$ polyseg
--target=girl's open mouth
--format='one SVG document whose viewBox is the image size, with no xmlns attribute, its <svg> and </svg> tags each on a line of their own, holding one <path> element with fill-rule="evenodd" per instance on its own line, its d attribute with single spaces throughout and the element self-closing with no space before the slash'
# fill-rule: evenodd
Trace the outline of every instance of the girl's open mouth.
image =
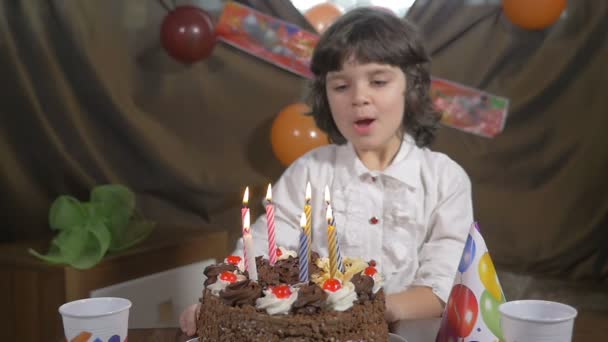
<svg viewBox="0 0 608 342">
<path fill-rule="evenodd" d="M 375 121 L 375 119 L 363 119 L 355 121 L 354 126 L 355 129 L 358 134 L 369 134 Z"/>
</svg>

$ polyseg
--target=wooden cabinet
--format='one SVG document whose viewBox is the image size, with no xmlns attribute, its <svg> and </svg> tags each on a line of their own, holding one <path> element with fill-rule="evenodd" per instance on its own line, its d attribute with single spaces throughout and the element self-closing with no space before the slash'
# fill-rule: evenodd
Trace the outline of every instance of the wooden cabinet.
<svg viewBox="0 0 608 342">
<path fill-rule="evenodd" d="M 0 325 L 0 340 L 25 342 L 58 341 L 63 335 L 61 318 L 58 312 L 58 307 L 65 302 L 88 297 L 91 290 L 96 289 L 211 258 L 223 259 L 231 249 L 229 245 L 227 233 L 214 226 L 207 226 L 194 229 L 190 228 L 158 227 L 148 239 L 127 251 L 106 257 L 101 263 L 88 270 L 77 270 L 70 267 L 50 265 L 40 261 L 28 253 L 27 249 L 32 247 L 40 251 L 45 251 L 49 241 L 34 241 L 0 245 Z"/>
</svg>

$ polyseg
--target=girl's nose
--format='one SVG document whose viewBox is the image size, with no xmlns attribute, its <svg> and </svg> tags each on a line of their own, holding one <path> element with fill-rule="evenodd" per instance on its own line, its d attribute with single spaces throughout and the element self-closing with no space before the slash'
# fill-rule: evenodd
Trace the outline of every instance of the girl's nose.
<svg viewBox="0 0 608 342">
<path fill-rule="evenodd" d="M 369 95 L 367 91 L 365 86 L 361 85 L 355 85 L 351 88 L 353 89 L 352 98 L 353 106 L 359 106 L 369 104 Z"/>
</svg>

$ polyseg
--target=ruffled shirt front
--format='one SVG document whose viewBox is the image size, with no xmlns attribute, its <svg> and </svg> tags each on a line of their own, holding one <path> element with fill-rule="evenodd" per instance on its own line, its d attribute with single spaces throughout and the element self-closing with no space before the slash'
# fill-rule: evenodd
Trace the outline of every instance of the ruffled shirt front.
<svg viewBox="0 0 608 342">
<path fill-rule="evenodd" d="M 324 186 L 329 186 L 341 254 L 376 261 L 378 270 L 385 276 L 384 290 L 388 293 L 399 292 L 411 286 L 429 286 L 440 299 L 446 302 L 451 289 L 469 229 L 473 221 L 470 179 L 461 167 L 444 154 L 417 147 L 410 136 L 406 136 L 396 156 L 390 166 L 382 171 L 370 171 L 360 161 L 351 144 L 325 146 L 309 152 L 293 163 L 273 186 L 277 246 L 297 250 L 300 235 L 299 218 L 303 211 L 306 181 L 310 181 L 312 188 L 312 221 L 313 226 L 312 249 L 322 256 L 328 256 L 326 209 L 324 201 Z M 257 255 L 268 255 L 266 217 L 262 215 L 251 227 Z M 241 240 L 235 253 L 242 250 Z"/>
</svg>

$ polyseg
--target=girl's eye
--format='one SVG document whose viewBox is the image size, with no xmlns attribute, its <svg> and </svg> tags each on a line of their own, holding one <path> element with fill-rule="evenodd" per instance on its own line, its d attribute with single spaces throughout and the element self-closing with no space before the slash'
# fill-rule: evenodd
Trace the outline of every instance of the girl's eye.
<svg viewBox="0 0 608 342">
<path fill-rule="evenodd" d="M 348 85 L 342 84 L 338 85 L 333 86 L 333 90 L 336 91 L 342 91 L 346 90 L 347 86 Z"/>
<path fill-rule="evenodd" d="M 382 80 L 373 80 L 372 83 L 372 85 L 376 86 L 380 86 L 380 87 L 385 85 L 389 82 L 388 81 Z"/>
</svg>

